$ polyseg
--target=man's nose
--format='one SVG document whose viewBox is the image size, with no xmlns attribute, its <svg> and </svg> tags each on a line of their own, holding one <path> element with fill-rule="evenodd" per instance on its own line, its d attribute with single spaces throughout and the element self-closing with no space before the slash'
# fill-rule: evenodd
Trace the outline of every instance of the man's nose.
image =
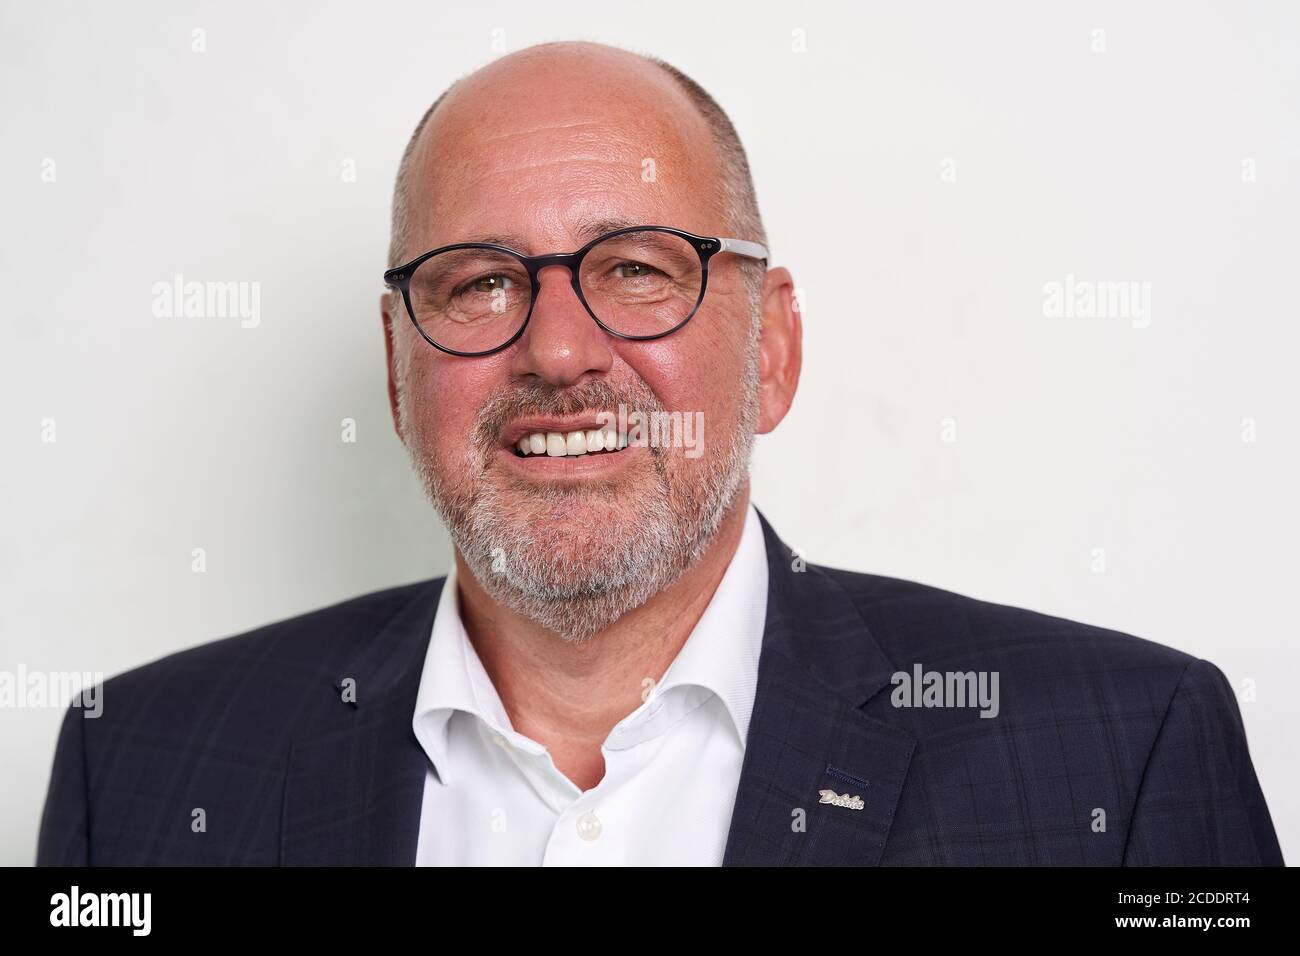
<svg viewBox="0 0 1300 956">
<path fill-rule="evenodd" d="M 534 375 L 557 387 L 576 384 L 589 372 L 601 373 L 609 371 L 613 363 L 613 353 L 609 335 L 594 322 L 579 299 L 573 286 L 571 272 L 564 266 L 547 266 L 538 273 L 539 290 L 527 328 L 517 344 L 512 372 L 520 376 Z"/>
</svg>

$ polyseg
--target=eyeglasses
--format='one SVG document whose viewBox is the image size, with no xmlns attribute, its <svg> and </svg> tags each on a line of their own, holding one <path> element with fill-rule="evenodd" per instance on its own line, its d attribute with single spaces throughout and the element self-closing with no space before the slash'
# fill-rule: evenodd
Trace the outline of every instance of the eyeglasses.
<svg viewBox="0 0 1300 956">
<path fill-rule="evenodd" d="M 413 324 L 427 342 L 445 353 L 469 358 L 488 355 L 512 345 L 524 332 L 540 292 L 539 271 L 555 264 L 570 269 L 572 288 L 592 319 L 605 331 L 624 340 L 642 341 L 662 338 L 682 328 L 696 313 L 705 295 L 710 260 L 719 253 L 732 253 L 767 263 L 768 251 L 762 244 L 739 239 L 701 236 L 666 226 L 632 226 L 601 235 L 575 252 L 530 256 L 494 243 L 458 243 L 437 248 L 384 273 L 385 284 L 400 291 Z"/>
</svg>

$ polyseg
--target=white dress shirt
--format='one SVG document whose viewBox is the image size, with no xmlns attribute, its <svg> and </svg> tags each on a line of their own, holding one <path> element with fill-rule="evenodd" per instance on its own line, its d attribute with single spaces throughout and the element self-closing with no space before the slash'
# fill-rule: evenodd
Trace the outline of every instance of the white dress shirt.
<svg viewBox="0 0 1300 956">
<path fill-rule="evenodd" d="M 424 663 L 413 722 L 415 734 L 429 759 L 421 815 L 416 865 L 720 865 L 724 853 L 754 698 L 766 612 L 768 573 L 762 529 L 751 504 L 738 548 L 704 613 L 657 687 L 646 686 L 643 703 L 615 725 L 602 745 L 606 774 L 595 787 L 584 792 L 557 769 L 546 747 L 516 732 L 465 630 L 459 614 L 454 566 L 443 588 Z"/>
</svg>

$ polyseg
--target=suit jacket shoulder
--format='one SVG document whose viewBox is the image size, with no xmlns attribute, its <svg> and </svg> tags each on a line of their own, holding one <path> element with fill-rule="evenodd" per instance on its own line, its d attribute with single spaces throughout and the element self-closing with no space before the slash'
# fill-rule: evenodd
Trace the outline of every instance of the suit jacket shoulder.
<svg viewBox="0 0 1300 956">
<path fill-rule="evenodd" d="M 995 864 L 1070 863 L 1199 865 L 1216 864 L 1281 864 L 1282 856 L 1250 758 L 1236 695 L 1223 673 L 1212 663 L 1155 642 L 1110 629 L 978 599 L 909 580 L 816 567 L 853 605 L 863 624 L 857 639 L 874 643 L 894 667 L 890 686 L 863 705 L 864 714 L 908 733 L 917 741 L 882 862 Z M 956 707 L 947 690 L 975 688 L 977 699 Z M 923 686 L 928 679 L 938 706 L 926 706 Z"/>
<path fill-rule="evenodd" d="M 874 639 L 892 660 L 944 664 L 934 670 L 959 669 L 963 660 L 979 663 L 986 669 L 995 661 L 1011 665 L 1017 672 L 1025 668 L 1043 679 L 1055 674 L 1107 676 L 1108 681 L 1128 671 L 1172 688 L 1184 671 L 1197 660 L 1193 655 L 1123 632 L 1010 605 L 994 603 L 922 583 L 887 576 L 821 568 L 848 595 Z M 1022 691 L 1032 690 L 1027 681 Z"/>
<path fill-rule="evenodd" d="M 356 657 L 359 642 L 378 632 L 444 579 L 438 578 L 368 593 L 174 653 L 115 676 L 104 683 L 105 706 L 117 710 L 116 721 L 132 720 L 158 710 L 195 715 L 199 705 L 220 706 L 219 702 L 239 701 L 241 705 L 258 697 L 278 703 L 303 697 L 305 689 L 318 687 L 322 680 L 337 683 L 342 677 L 338 666 Z"/>
<path fill-rule="evenodd" d="M 167 656 L 108 679 L 101 689 L 102 715 L 91 719 L 75 706 L 64 717 L 42 821 L 37 856 L 39 865 L 226 864 L 273 864 L 281 861 L 281 811 L 292 742 L 337 728 L 348 692 L 363 704 L 380 697 L 418 665 L 424 650 L 420 621 L 431 622 L 442 578 L 371 593 Z"/>
</svg>

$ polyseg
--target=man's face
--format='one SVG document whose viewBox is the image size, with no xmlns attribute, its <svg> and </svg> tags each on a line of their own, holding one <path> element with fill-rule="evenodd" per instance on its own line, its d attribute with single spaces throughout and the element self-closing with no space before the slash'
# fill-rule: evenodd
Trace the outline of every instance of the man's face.
<svg viewBox="0 0 1300 956">
<path fill-rule="evenodd" d="M 711 264 L 706 298 L 689 324 L 664 339 L 641 342 L 619 340 L 596 325 L 577 298 L 564 267 L 543 269 L 535 308 L 523 336 L 493 356 L 466 358 L 441 353 L 418 337 L 399 300 L 388 304 L 401 432 L 427 489 L 479 583 L 497 599 L 574 641 L 589 637 L 675 579 L 703 551 L 736 495 L 746 488 L 748 460 L 758 415 L 755 305 L 736 257 L 723 255 Z M 652 68 L 595 72 L 588 63 L 503 62 L 468 80 L 440 105 L 416 148 L 408 258 L 444 244 L 492 240 L 529 254 L 572 251 L 619 224 L 669 225 L 702 235 L 728 234 L 718 201 L 716 149 L 705 123 L 668 78 Z M 617 413 L 620 404 L 644 414 L 663 409 L 704 425 L 701 447 L 634 447 L 580 457 L 520 454 L 516 445 L 523 434 L 595 429 L 601 412 Z"/>
</svg>

